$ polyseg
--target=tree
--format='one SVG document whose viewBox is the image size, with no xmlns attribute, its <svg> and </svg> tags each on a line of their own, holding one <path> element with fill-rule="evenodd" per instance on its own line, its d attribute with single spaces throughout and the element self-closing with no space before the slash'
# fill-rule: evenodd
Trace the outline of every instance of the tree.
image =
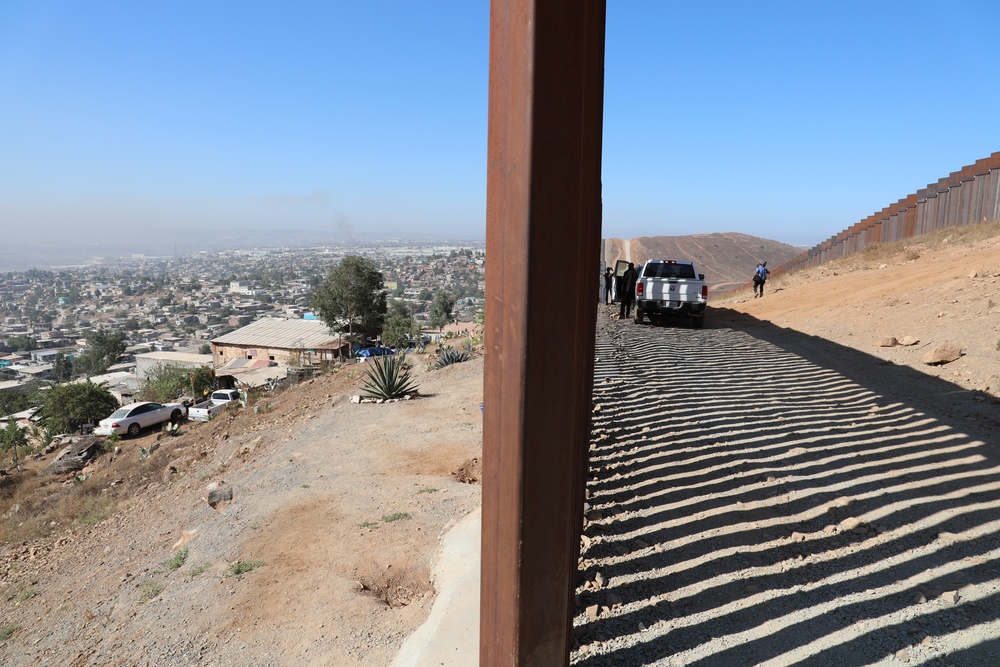
<svg viewBox="0 0 1000 667">
<path fill-rule="evenodd" d="M 25 335 L 19 335 L 8 338 L 7 345 L 17 351 L 29 351 L 37 348 L 37 342 L 33 337 Z"/>
<path fill-rule="evenodd" d="M 11 414 L 25 410 L 32 406 L 31 393 L 26 389 L 19 391 L 0 391 L 0 414 Z M 4 377 L 0 377 L 0 380 L 4 380 Z"/>
<path fill-rule="evenodd" d="M 346 327 L 349 339 L 353 339 L 353 332 L 356 327 L 370 330 L 382 324 L 387 309 L 383 277 L 372 261 L 358 256 L 346 256 L 337 266 L 331 269 L 326 279 L 312 296 L 312 306 L 331 330 L 342 331 Z"/>
<path fill-rule="evenodd" d="M 43 405 L 40 412 L 44 424 L 51 433 L 75 433 L 85 424 L 93 424 L 108 416 L 120 406 L 118 401 L 106 388 L 89 382 L 57 385 L 46 392 Z"/>
<path fill-rule="evenodd" d="M 157 366 L 150 371 L 140 390 L 140 396 L 142 400 L 164 403 L 170 402 L 185 394 L 191 394 L 194 398 L 202 395 L 212 388 L 214 383 L 214 375 L 212 369 L 208 367 L 186 368 L 163 366 Z"/>
<path fill-rule="evenodd" d="M 63 352 L 58 352 L 53 361 L 52 379 L 57 382 L 64 382 L 73 378 L 73 365 L 71 359 L 67 358 Z"/>
<path fill-rule="evenodd" d="M 412 336 L 420 333 L 406 305 L 399 301 L 393 301 L 390 305 L 382 335 L 382 340 L 385 345 L 395 348 L 404 346 Z"/>
<path fill-rule="evenodd" d="M 98 331 L 92 331 L 85 334 L 87 342 L 87 351 L 76 358 L 74 362 L 74 370 L 77 374 L 88 375 L 99 375 L 105 373 L 110 366 L 116 363 L 118 357 L 125 351 L 127 344 L 124 333 L 119 331 L 111 333 L 106 333 Z"/>
<path fill-rule="evenodd" d="M 435 296 L 430 308 L 429 321 L 430 325 L 441 330 L 443 326 L 451 322 L 453 318 L 453 310 L 455 303 L 455 299 L 446 290 L 439 290 Z"/>
<path fill-rule="evenodd" d="M 17 447 L 22 447 L 27 445 L 26 429 L 20 426 L 12 416 L 8 416 L 6 427 L 0 431 L 0 451 L 8 451 L 12 452 L 15 466 L 20 470 L 17 451 Z"/>
</svg>

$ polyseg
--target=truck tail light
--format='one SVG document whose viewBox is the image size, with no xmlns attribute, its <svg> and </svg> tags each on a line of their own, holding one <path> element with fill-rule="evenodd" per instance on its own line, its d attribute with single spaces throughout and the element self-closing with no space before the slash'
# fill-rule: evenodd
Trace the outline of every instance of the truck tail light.
<svg viewBox="0 0 1000 667">
<path fill-rule="evenodd" d="M 702 299 L 707 300 L 708 293 L 708 289 L 707 285 L 703 285 L 702 288 Z"/>
<path fill-rule="evenodd" d="M 643 292 L 643 284 L 641 283 L 637 283 L 636 289 L 637 295 L 642 296 Z"/>
</svg>

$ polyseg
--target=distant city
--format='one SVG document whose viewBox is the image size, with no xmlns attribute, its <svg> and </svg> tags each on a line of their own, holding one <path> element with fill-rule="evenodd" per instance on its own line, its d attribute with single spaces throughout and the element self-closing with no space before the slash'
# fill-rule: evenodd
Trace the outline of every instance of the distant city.
<svg viewBox="0 0 1000 667">
<path fill-rule="evenodd" d="M 178 229 L 170 233 L 158 227 L 147 230 L 138 225 L 134 230 L 127 231 L 66 234 L 58 237 L 33 238 L 27 230 L 9 230 L 0 246 L 0 273 L 38 269 L 46 270 L 101 265 L 107 266 L 124 265 L 153 258 L 176 258 L 204 251 L 227 251 L 265 248 L 352 247 L 378 247 L 384 244 L 395 247 L 403 243 L 423 248 L 435 245 L 484 246 L 483 236 L 466 239 L 443 239 L 430 235 L 412 233 L 382 240 L 370 234 L 297 230 L 244 229 L 239 231 L 211 229 L 207 230 Z"/>
<path fill-rule="evenodd" d="M 132 350 L 168 351 L 206 355 L 212 340 L 265 317 L 276 317 L 288 320 L 318 319 L 311 309 L 311 295 L 342 257 L 356 254 L 372 260 L 382 274 L 388 298 L 402 303 L 418 325 L 426 326 L 435 295 L 443 290 L 454 298 L 453 320 L 459 328 L 481 317 L 485 285 L 485 249 L 483 241 L 439 241 L 424 243 L 399 238 L 301 247 L 262 247 L 225 250 L 206 250 L 175 256 L 149 256 L 139 252 L 124 256 L 99 256 L 92 262 L 66 267 L 36 268 L 0 273 L 0 351 L 11 356 L 0 358 L 0 390 L 21 390 L 33 380 L 48 380 L 56 370 L 55 355 L 76 356 L 86 348 L 88 331 L 123 331 Z M 135 362 L 113 370 L 125 370 Z"/>
</svg>

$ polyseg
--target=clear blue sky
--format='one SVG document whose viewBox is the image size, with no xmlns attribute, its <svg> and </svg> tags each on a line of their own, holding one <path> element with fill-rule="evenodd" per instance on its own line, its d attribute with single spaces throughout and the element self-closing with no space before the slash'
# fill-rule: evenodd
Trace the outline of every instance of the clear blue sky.
<svg viewBox="0 0 1000 667">
<path fill-rule="evenodd" d="M 486 1 L 254 2 L 107 2 L 0 0 L 0 231 L 5 235 L 97 235 L 148 226 L 349 230 L 393 234 L 411 230 L 471 238 L 484 236 L 489 8 Z M 898 199 L 1000 148 L 1000 76 L 995 48 L 1000 2 L 973 0 L 951 6 L 928 2 L 609 2 L 604 149 L 604 235 L 625 237 L 735 231 L 811 246 Z"/>
</svg>

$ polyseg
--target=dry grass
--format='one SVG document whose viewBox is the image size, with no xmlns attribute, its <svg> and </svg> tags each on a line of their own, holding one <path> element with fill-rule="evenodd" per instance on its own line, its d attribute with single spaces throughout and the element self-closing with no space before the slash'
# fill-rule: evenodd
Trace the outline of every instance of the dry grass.
<svg viewBox="0 0 1000 667">
<path fill-rule="evenodd" d="M 398 575 L 386 575 L 372 578 L 365 577 L 358 580 L 362 592 L 373 596 L 387 606 L 393 608 L 408 606 L 422 591 L 404 576 Z"/>
<path fill-rule="evenodd" d="M 901 261 L 911 261 L 919 258 L 922 249 L 928 246 L 939 248 L 949 245 L 970 245 L 988 239 L 1000 236 L 1000 221 L 951 227 L 909 239 L 866 246 L 859 255 L 860 259 L 871 262 L 882 262 L 889 263 Z"/>
<path fill-rule="evenodd" d="M 133 497 L 137 489 L 155 480 L 159 480 L 163 470 L 173 457 L 173 450 L 183 441 L 171 439 L 161 446 L 154 455 L 145 461 L 139 461 L 137 452 L 125 451 L 114 457 L 105 454 L 98 457 L 89 476 L 75 478 L 80 481 L 70 482 L 75 475 L 50 476 L 32 468 L 0 479 L 0 527 L 0 544 L 44 539 L 67 529 L 80 529 L 95 525 L 113 515 L 120 503 Z"/>
</svg>

